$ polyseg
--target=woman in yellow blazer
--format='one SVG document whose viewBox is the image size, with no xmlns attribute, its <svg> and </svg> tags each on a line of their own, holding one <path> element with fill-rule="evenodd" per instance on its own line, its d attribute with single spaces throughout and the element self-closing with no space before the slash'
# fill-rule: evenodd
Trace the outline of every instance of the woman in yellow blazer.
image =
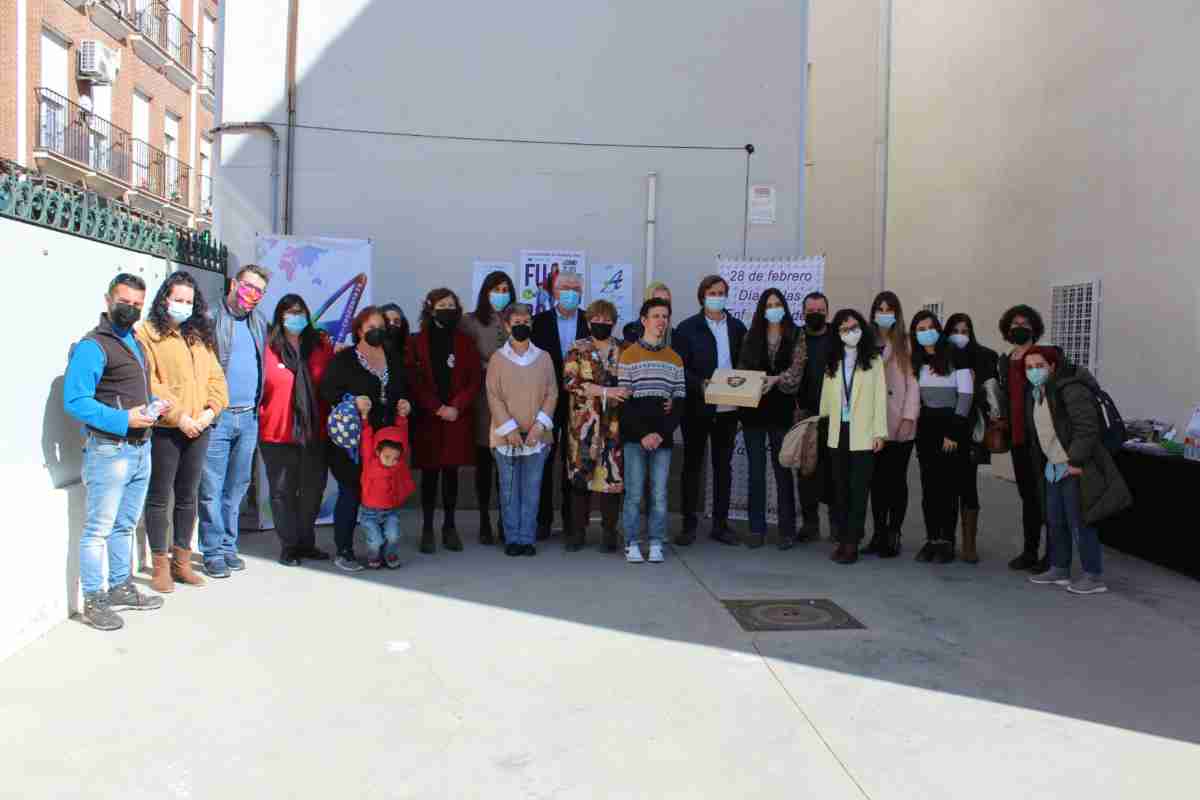
<svg viewBox="0 0 1200 800">
<path fill-rule="evenodd" d="M 153 559 L 152 589 L 161 592 L 173 592 L 174 582 L 203 586 L 204 580 L 192 571 L 190 546 L 195 523 L 198 488 L 205 461 L 209 427 L 229 402 L 226 381 L 215 351 L 215 338 L 203 296 L 191 276 L 181 271 L 169 275 L 160 288 L 145 320 L 134 331 L 145 356 L 153 397 L 170 403 L 158 420 L 152 439 L 151 474 L 145 509 L 145 523 Z M 167 529 L 168 501 L 174 490 L 173 529 L 173 557 L 168 551 Z"/>
<path fill-rule="evenodd" d="M 885 368 L 871 328 L 857 311 L 843 308 L 833 317 L 832 328 L 838 335 L 831 347 L 821 394 L 820 416 L 829 419 L 828 447 L 831 455 L 834 490 L 833 521 L 837 545 L 830 558 L 838 563 L 851 564 L 857 561 L 859 544 L 864 536 L 867 507 L 876 454 L 882 449 L 887 437 L 887 392 Z"/>
</svg>

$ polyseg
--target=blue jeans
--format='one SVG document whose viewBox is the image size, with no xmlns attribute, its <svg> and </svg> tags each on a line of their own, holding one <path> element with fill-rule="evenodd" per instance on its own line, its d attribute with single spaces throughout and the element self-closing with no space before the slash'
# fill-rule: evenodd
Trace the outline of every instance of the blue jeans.
<svg viewBox="0 0 1200 800">
<path fill-rule="evenodd" d="M 538 453 L 521 456 L 508 456 L 494 450 L 499 473 L 501 515 L 503 520 L 506 541 L 510 544 L 533 545 L 536 540 L 536 532 L 544 469 L 552 449 L 547 445 Z"/>
<path fill-rule="evenodd" d="M 362 505 L 359 512 L 358 522 L 364 529 L 368 551 L 368 561 L 378 560 L 381 556 L 385 559 L 398 558 L 401 534 L 400 509 L 372 509 Z"/>
<path fill-rule="evenodd" d="M 251 479 L 258 434 L 258 419 L 253 410 L 235 412 L 227 409 L 220 415 L 211 431 L 206 459 L 199 489 L 199 539 L 201 551 L 206 562 L 223 559 L 224 554 L 237 554 L 239 510 Z"/>
<path fill-rule="evenodd" d="M 1079 478 L 1075 476 L 1068 476 L 1056 483 L 1045 481 L 1047 526 L 1051 543 L 1050 556 L 1053 566 L 1069 570 L 1071 565 L 1073 540 L 1077 544 L 1083 572 L 1096 577 L 1102 575 L 1102 552 L 1097 529 L 1084 525 Z"/>
<path fill-rule="evenodd" d="M 639 540 L 641 508 L 646 480 L 648 476 L 651 482 L 648 517 L 648 530 L 650 543 L 662 544 L 666 536 L 667 522 L 667 498 L 671 456 L 671 448 L 664 447 L 651 451 L 645 450 L 639 443 L 624 443 L 625 491 L 623 517 L 626 544 L 635 543 Z"/>
<path fill-rule="evenodd" d="M 750 529 L 753 534 L 765 534 L 767 529 L 766 512 L 767 501 L 766 492 L 766 462 L 769 457 L 774 474 L 777 489 L 778 505 L 778 528 L 782 536 L 794 537 L 796 533 L 796 519 L 794 474 L 791 470 L 780 465 L 778 457 L 787 429 L 747 427 L 743 426 L 743 437 L 747 452 L 749 479 L 749 515 Z M 766 450 L 769 442 L 770 451 Z"/>
<path fill-rule="evenodd" d="M 149 440 L 139 446 L 107 440 L 89 434 L 85 446 L 82 469 L 82 480 L 86 489 L 86 515 L 80 545 L 80 574 L 83 593 L 88 596 L 103 589 L 103 564 L 107 550 L 109 589 L 125 583 L 130 578 L 132 537 L 142 511 L 148 489 L 151 470 L 151 447 Z"/>
</svg>

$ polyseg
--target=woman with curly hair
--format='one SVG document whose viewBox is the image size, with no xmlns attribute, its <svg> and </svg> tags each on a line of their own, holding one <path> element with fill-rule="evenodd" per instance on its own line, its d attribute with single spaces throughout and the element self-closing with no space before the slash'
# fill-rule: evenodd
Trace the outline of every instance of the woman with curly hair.
<svg viewBox="0 0 1200 800">
<path fill-rule="evenodd" d="M 446 287 L 430 291 L 424 302 L 420 320 L 421 332 L 410 341 L 407 353 L 414 411 L 418 414 L 411 443 L 412 467 L 422 470 L 421 487 L 423 523 L 420 551 L 429 554 L 436 551 L 433 521 L 440 481 L 443 507 L 442 536 L 444 549 L 461 552 L 463 545 L 456 529 L 455 510 L 457 504 L 459 467 L 473 465 L 475 461 L 473 405 L 477 402 L 482 378 L 479 352 L 470 336 L 459 329 L 462 311 L 458 295 Z"/>
<path fill-rule="evenodd" d="M 191 546 L 197 511 L 197 496 L 209 441 L 209 428 L 229 402 L 225 376 L 215 352 L 215 338 L 203 294 L 190 274 L 177 270 L 163 282 L 151 306 L 146 320 L 135 328 L 136 337 L 146 357 L 151 393 L 170 404 L 157 421 L 151 447 L 152 468 L 145 510 L 145 523 L 153 561 L 152 590 L 171 593 L 174 582 L 203 586 L 204 579 L 192 572 Z M 168 550 L 168 501 L 174 491 L 173 551 Z"/>
<path fill-rule="evenodd" d="M 884 365 L 872 329 L 858 311 L 844 308 L 835 314 L 831 326 L 837 337 L 833 341 L 824 373 L 819 416 L 829 419 L 828 446 L 831 456 L 834 493 L 833 520 L 837 545 L 830 558 L 841 565 L 857 562 L 859 545 L 864 536 L 867 508 L 876 455 L 882 450 L 887 438 L 887 385 Z"/>
</svg>

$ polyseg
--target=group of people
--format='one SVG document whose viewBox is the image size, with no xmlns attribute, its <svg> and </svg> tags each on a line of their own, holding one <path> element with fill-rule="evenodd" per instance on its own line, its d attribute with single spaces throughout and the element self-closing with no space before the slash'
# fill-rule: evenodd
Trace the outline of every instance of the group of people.
<svg viewBox="0 0 1200 800">
<path fill-rule="evenodd" d="M 998 327 L 1012 349 L 1004 357 L 978 343 L 972 318 L 958 312 L 943 322 L 924 309 L 907 321 L 896 293 L 879 292 L 866 315 L 849 307 L 830 315 L 829 300 L 817 291 L 804 298 L 799 326 L 782 290 L 764 290 L 748 327 L 726 309 L 730 286 L 720 275 L 708 275 L 697 287 L 698 311 L 672 327 L 674 300 L 664 283 L 648 285 L 637 320 L 621 321 L 613 304 L 599 299 L 583 309 L 581 276 L 562 271 L 552 285 L 553 307 L 537 314 L 517 301 L 512 278 L 502 271 L 488 274 L 469 314 L 448 287 L 427 293 L 415 332 L 397 304 L 365 307 L 353 319 L 351 344 L 337 346 L 314 323 L 303 297 L 289 293 L 267 316 L 258 308 L 271 276 L 250 264 L 240 269 L 212 310 L 187 272 L 170 274 L 146 309 L 145 283 L 129 273 L 111 280 L 99 324 L 73 347 L 65 380 L 65 410 L 83 423 L 87 517 L 79 551 L 85 622 L 105 631 L 124 625 L 117 611 L 159 608 L 176 583 L 198 585 L 246 568 L 238 552 L 238 517 L 258 449 L 263 456 L 282 565 L 331 558 L 316 545 L 315 529 L 329 471 L 338 484 L 334 518 L 335 566 L 346 571 L 401 566 L 399 509 L 417 488 L 411 471 L 420 472 L 421 553 L 437 552 L 436 512 L 441 505 L 441 548 L 462 551 L 456 516 L 459 468 L 474 466 L 480 544 L 501 544 L 508 556 L 533 556 L 553 529 L 556 471 L 562 492 L 558 503 L 567 551 L 584 549 L 593 509 L 600 513 L 603 547 L 634 563 L 664 561 L 669 476 L 677 429 L 682 433 L 682 526 L 672 540 L 676 547 L 692 546 L 699 533 L 706 457 L 712 466 L 711 538 L 724 545 L 762 547 L 767 539 L 766 469 L 769 461 L 777 488 L 779 550 L 820 538 L 819 505 L 828 505 L 833 561 L 851 565 L 864 553 L 890 559 L 900 554 L 912 451 L 917 449 L 926 533 L 917 561 L 978 563 L 978 467 L 990 458 L 984 434 L 1006 430 L 1023 507 L 1024 549 L 1009 566 L 1034 573 L 1030 579 L 1089 595 L 1106 590 L 1095 523 L 1128 502 L 1128 493 L 1101 439 L 1095 380 L 1055 348 L 1038 346 L 1045 327 L 1036 309 L 1022 305 L 1005 312 Z M 705 391 L 716 369 L 760 370 L 766 377 L 763 397 L 755 409 L 709 404 Z M 807 477 L 780 464 L 779 452 L 794 423 L 819 416 L 817 470 Z M 749 535 L 742 536 L 729 525 L 733 448 L 740 428 L 749 462 Z M 152 594 L 139 592 L 130 579 L 130 538 L 143 511 L 153 561 Z M 191 539 L 198 513 L 202 571 L 193 568 Z M 366 565 L 356 557 L 353 534 L 361 526 L 366 536 Z M 1083 574 L 1071 580 L 1072 543 L 1080 552 Z M 492 488 L 498 489 L 500 516 L 491 522 Z M 869 505 L 873 516 L 872 536 L 864 548 Z M 644 507 L 649 547 L 640 542 Z"/>
</svg>

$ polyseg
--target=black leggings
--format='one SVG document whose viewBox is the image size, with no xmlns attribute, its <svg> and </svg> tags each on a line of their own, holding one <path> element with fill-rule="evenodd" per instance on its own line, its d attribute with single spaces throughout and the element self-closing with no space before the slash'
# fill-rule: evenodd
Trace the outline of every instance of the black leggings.
<svg viewBox="0 0 1200 800">
<path fill-rule="evenodd" d="M 296 444 L 281 444 L 262 442 L 259 447 L 267 472 L 272 512 L 276 531 L 284 551 L 315 548 L 315 528 L 327 479 L 327 470 L 323 446 L 306 447 Z"/>
<path fill-rule="evenodd" d="M 206 460 L 210 428 L 194 439 L 190 439 L 177 428 L 159 428 L 154 431 L 151 447 L 152 466 L 145 508 L 145 524 L 151 551 L 157 555 L 169 552 L 167 537 L 167 507 L 172 490 L 174 491 L 174 504 L 172 525 L 174 546 L 189 550 L 196 518 L 198 487 Z"/>
<path fill-rule="evenodd" d="M 963 482 L 962 473 L 969 465 L 969 459 L 962 444 L 954 452 L 945 452 L 943 448 L 945 438 L 953 438 L 954 417 L 944 413 L 927 414 L 923 411 L 918 423 L 917 449 L 922 488 L 922 507 L 929 541 L 954 542 L 961 488 Z"/>
<path fill-rule="evenodd" d="M 444 514 L 443 528 L 455 528 L 454 514 L 458 493 L 458 467 L 448 467 L 446 468 L 426 469 L 422 470 L 421 493 L 425 528 L 431 527 L 438 493 L 439 476 L 441 479 Z"/>
<path fill-rule="evenodd" d="M 481 516 L 487 515 L 491 508 L 492 489 L 494 484 L 499 494 L 499 474 L 495 467 L 495 462 L 493 452 L 489 447 L 476 446 L 475 484 L 478 506 Z"/>
<path fill-rule="evenodd" d="M 909 499 L 908 471 L 915 442 L 889 441 L 876 456 L 871 488 L 871 502 L 876 533 L 881 533 L 885 530 L 899 531 L 902 527 L 906 516 Z"/>
<path fill-rule="evenodd" d="M 978 464 L 972 459 L 968 458 L 966 463 L 961 466 L 960 505 L 961 510 L 968 511 L 978 511 L 980 507 L 978 488 Z"/>
<path fill-rule="evenodd" d="M 1022 505 L 1024 552 L 1036 556 L 1038 552 L 1043 524 L 1043 513 L 1040 484 L 1041 479 L 1033 465 L 1033 459 L 1029 444 L 1012 446 L 1011 458 Z M 1037 436 L 1036 430 L 1026 430 L 1026 436 Z M 1047 552 L 1050 543 L 1047 537 Z"/>
</svg>

